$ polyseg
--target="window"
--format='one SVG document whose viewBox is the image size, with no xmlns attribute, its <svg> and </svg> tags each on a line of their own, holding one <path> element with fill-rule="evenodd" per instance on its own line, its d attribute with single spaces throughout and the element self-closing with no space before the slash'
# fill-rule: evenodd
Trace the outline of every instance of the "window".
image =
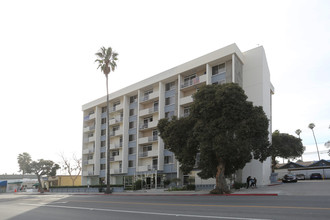
<svg viewBox="0 0 330 220">
<path fill-rule="evenodd" d="M 149 94 L 153 93 L 153 89 L 149 89 L 151 90 L 148 90 L 144 92 L 144 96 L 148 96 Z"/>
<path fill-rule="evenodd" d="M 190 112 L 190 106 L 188 107 L 184 107 L 184 117 L 185 117 L 189 116 Z"/>
<path fill-rule="evenodd" d="M 114 157 L 114 156 L 118 156 L 119 154 L 119 150 L 115 150 L 114 152 L 113 150 L 111 155 Z"/>
<path fill-rule="evenodd" d="M 148 146 L 143 146 L 143 152 L 150 151 L 152 151 L 152 145 L 146 145 Z"/>
<path fill-rule="evenodd" d="M 137 95 L 133 96 L 131 96 L 130 99 L 130 103 L 138 102 L 137 101 Z"/>
<path fill-rule="evenodd" d="M 100 170 L 105 170 L 106 168 L 106 164 L 100 164 Z"/>
<path fill-rule="evenodd" d="M 226 72 L 225 71 L 225 63 L 215 66 L 212 67 L 212 75 L 216 75 L 222 73 Z"/>
<path fill-rule="evenodd" d="M 136 122 L 134 121 L 130 122 L 129 123 L 129 129 L 135 128 L 136 126 Z"/>
<path fill-rule="evenodd" d="M 101 147 L 105 147 L 106 143 L 106 141 L 101 141 Z"/>
<path fill-rule="evenodd" d="M 102 118 L 101 120 L 101 124 L 106 124 L 106 118 Z"/>
<path fill-rule="evenodd" d="M 114 132 L 118 130 L 119 130 L 120 127 L 119 126 L 116 126 L 112 127 L 112 129 L 113 133 Z"/>
<path fill-rule="evenodd" d="M 134 167 L 134 161 L 133 160 L 129 160 L 128 163 L 128 167 Z"/>
<path fill-rule="evenodd" d="M 135 148 L 129 148 L 128 150 L 128 154 L 134 154 L 135 152 Z"/>
<path fill-rule="evenodd" d="M 102 129 L 104 130 L 101 130 L 101 136 L 106 135 L 106 129 Z"/>
<path fill-rule="evenodd" d="M 93 158 L 93 154 L 89 154 L 88 156 L 88 160 L 92 160 Z"/>
<path fill-rule="evenodd" d="M 169 164 L 173 163 L 173 157 L 171 156 L 165 156 L 164 159 L 164 164 Z"/>
<path fill-rule="evenodd" d="M 171 112 L 165 112 L 165 118 L 170 119 L 174 116 L 174 111 L 169 111 Z"/>
<path fill-rule="evenodd" d="M 102 113 L 105 113 L 107 109 L 106 105 L 105 107 L 102 107 Z"/>
<path fill-rule="evenodd" d="M 129 114 L 129 116 L 131 116 L 135 115 L 135 109 L 130 109 Z"/>
<path fill-rule="evenodd" d="M 170 105 L 175 104 L 175 97 L 173 96 L 174 97 L 169 97 L 165 99 L 165 105 Z"/>
<path fill-rule="evenodd" d="M 105 158 L 106 157 L 106 153 L 105 152 L 101 152 L 100 154 L 100 158 Z"/>
<path fill-rule="evenodd" d="M 136 139 L 136 134 L 133 134 L 129 135 L 129 141 L 135 141 Z"/>
<path fill-rule="evenodd" d="M 175 89 L 175 82 L 169 82 L 171 83 L 167 83 L 165 86 L 165 91 L 167 91 Z"/>
</svg>

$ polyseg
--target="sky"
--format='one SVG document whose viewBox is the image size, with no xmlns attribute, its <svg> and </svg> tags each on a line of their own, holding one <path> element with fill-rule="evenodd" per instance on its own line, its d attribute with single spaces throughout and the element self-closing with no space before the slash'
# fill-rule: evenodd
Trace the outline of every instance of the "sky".
<svg viewBox="0 0 330 220">
<path fill-rule="evenodd" d="M 95 54 L 101 46 L 110 47 L 119 53 L 116 71 L 109 76 L 109 90 L 113 92 L 149 77 L 233 43 L 243 52 L 259 46 L 264 46 L 275 91 L 273 98 L 273 130 L 294 135 L 297 128 L 302 130 L 301 137 L 307 153 L 303 156 L 303 160 L 317 160 L 316 147 L 312 132 L 308 127 L 309 122 L 315 124 L 314 132 L 321 155 L 321 159 L 330 159 L 325 150 L 324 143 L 330 140 L 330 2 L 313 0 L 281 1 L 230 1 L 212 0 L 148 1 L 144 0 L 134 1 L 103 1 L 97 0 L 91 1 L 77 0 L 37 1 L 12 0 L 0 2 L 0 118 L 0 174 L 9 174 L 18 173 L 17 155 L 26 151 L 31 155 L 33 160 L 46 159 L 61 163 L 60 153 L 69 158 L 74 154 L 80 156 L 82 149 L 82 105 L 106 95 L 104 74 L 97 67 Z"/>
</svg>

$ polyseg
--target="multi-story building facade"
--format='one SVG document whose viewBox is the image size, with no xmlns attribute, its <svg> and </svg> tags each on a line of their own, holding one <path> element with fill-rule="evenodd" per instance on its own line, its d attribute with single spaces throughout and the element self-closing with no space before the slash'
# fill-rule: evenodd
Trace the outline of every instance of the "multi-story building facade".
<svg viewBox="0 0 330 220">
<path fill-rule="evenodd" d="M 271 135 L 271 96 L 274 91 L 270 78 L 266 57 L 263 47 L 258 47 L 242 53 L 236 45 L 233 44 L 158 74 L 115 92 L 110 95 L 109 127 L 110 131 L 110 162 L 111 184 L 121 184 L 130 185 L 138 178 L 142 178 L 147 185 L 154 186 L 161 185 L 165 179 L 171 179 L 177 177 L 183 179 L 178 163 L 175 159 L 175 155 L 164 147 L 164 143 L 158 135 L 157 124 L 160 118 L 169 118 L 173 116 L 183 117 L 189 114 L 189 107 L 193 101 L 192 95 L 203 85 L 233 82 L 239 84 L 244 90 L 249 100 L 258 106 L 262 106 L 270 121 L 269 131 Z M 83 106 L 83 133 L 82 156 L 83 160 L 82 185 L 104 183 L 106 179 L 107 147 L 106 132 L 106 95 Z M 239 178 L 244 179 L 248 176 L 255 176 L 258 180 L 258 184 L 268 184 L 270 173 L 270 159 L 264 162 L 252 161 L 239 173 Z M 200 181 L 196 175 L 196 185 Z"/>
</svg>

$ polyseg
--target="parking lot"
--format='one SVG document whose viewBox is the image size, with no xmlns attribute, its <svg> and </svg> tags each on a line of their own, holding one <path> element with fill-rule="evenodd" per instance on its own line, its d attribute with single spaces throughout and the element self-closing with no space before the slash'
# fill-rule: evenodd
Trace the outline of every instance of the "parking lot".
<svg viewBox="0 0 330 220">
<path fill-rule="evenodd" d="M 268 193 L 282 195 L 296 195 L 309 196 L 307 195 L 316 196 L 330 196 L 330 180 L 298 180 L 298 182 L 296 183 L 281 183 L 274 185 L 268 186 L 258 187 L 255 189 L 241 189 L 240 191 L 234 192 L 238 194 L 241 193 Z"/>
</svg>

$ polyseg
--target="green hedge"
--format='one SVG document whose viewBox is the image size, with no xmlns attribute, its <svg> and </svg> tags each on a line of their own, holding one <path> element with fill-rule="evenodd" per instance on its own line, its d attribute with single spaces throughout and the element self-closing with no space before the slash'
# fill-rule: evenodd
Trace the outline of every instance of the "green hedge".
<svg viewBox="0 0 330 220">
<path fill-rule="evenodd" d="M 80 186 L 51 186 L 48 188 L 88 188 L 88 186 L 89 185 L 84 185 Z M 105 188 L 108 186 L 104 185 L 90 185 L 89 187 L 92 188 Z M 121 184 L 118 184 L 114 185 L 110 185 L 110 187 L 121 187 L 125 186 Z"/>
</svg>

